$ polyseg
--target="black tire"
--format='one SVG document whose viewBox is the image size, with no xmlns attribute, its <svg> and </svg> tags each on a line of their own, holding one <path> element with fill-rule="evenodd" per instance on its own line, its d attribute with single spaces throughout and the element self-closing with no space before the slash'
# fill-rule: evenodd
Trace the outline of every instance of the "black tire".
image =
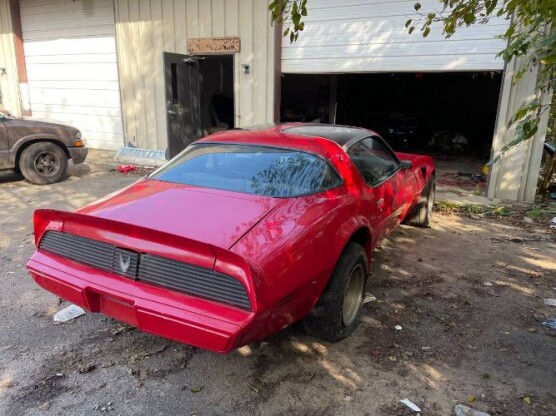
<svg viewBox="0 0 556 416">
<path fill-rule="evenodd" d="M 363 247 L 354 243 L 348 243 L 337 264 L 326 288 L 310 315 L 303 320 L 304 329 L 311 335 L 327 341 L 338 341 L 352 334 L 360 323 L 366 279 L 367 279 L 368 261 Z M 357 283 L 354 290 L 350 290 L 355 296 L 351 308 L 345 308 L 345 301 L 349 287 L 355 287 L 352 279 L 356 279 Z M 353 276 L 362 272 L 362 283 L 358 283 L 361 278 Z"/>
<path fill-rule="evenodd" d="M 68 158 L 63 149 L 54 143 L 46 142 L 39 142 L 31 145 L 23 150 L 19 160 L 19 168 L 24 177 L 30 182 L 35 184 L 42 185 L 55 183 L 65 178 L 67 174 L 68 166 Z"/>
<path fill-rule="evenodd" d="M 419 227 L 430 227 L 431 225 L 435 195 L 435 179 L 433 175 L 427 183 L 421 195 L 418 203 L 413 207 L 411 211 L 404 220 L 406 224 Z"/>
</svg>

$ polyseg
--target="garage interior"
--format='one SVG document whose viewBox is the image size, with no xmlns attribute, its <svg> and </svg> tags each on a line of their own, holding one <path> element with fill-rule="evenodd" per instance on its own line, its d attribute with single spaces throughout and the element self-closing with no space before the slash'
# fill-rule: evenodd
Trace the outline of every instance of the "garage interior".
<svg viewBox="0 0 556 416">
<path fill-rule="evenodd" d="M 482 72 L 423 73 L 323 74 L 283 74 L 282 81 L 281 121 L 312 121 L 360 126 L 375 130 L 388 141 L 394 150 L 428 154 L 434 156 L 442 171 L 480 174 L 481 167 L 489 160 L 502 79 L 502 71 Z"/>
<path fill-rule="evenodd" d="M 233 55 L 222 55 L 218 56 L 202 56 L 200 69 L 201 75 L 201 115 L 204 134 L 209 134 L 218 131 L 234 128 L 234 102 Z"/>
</svg>

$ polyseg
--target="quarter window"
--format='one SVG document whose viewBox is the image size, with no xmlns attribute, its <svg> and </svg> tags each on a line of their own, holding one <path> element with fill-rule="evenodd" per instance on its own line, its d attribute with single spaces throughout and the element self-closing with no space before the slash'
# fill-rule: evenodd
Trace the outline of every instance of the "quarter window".
<svg viewBox="0 0 556 416">
<path fill-rule="evenodd" d="M 348 149 L 347 153 L 360 172 L 366 182 L 370 187 L 380 183 L 389 177 L 397 171 L 399 167 L 399 162 L 389 149 L 385 146 L 379 138 L 371 137 L 359 141 Z"/>
</svg>

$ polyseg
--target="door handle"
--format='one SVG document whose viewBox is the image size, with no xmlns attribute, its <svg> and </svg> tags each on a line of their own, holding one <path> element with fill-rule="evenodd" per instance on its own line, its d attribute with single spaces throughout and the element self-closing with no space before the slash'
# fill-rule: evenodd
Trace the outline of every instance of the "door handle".
<svg viewBox="0 0 556 416">
<path fill-rule="evenodd" d="M 177 113 L 175 111 L 171 110 L 167 110 L 167 114 L 171 116 L 177 115 Z"/>
</svg>

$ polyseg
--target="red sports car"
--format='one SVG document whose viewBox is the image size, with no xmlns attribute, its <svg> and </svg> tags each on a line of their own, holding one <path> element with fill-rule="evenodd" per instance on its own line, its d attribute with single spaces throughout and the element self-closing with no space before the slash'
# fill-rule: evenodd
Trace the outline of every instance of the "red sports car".
<svg viewBox="0 0 556 416">
<path fill-rule="evenodd" d="M 147 332 L 213 351 L 226 352 L 270 335 L 301 319 L 306 332 L 326 340 L 335 341 L 350 335 L 359 324 L 363 295 L 373 248 L 402 221 L 425 227 L 430 223 L 435 189 L 433 160 L 426 156 L 394 153 L 376 133 L 362 128 L 308 124 L 290 124 L 259 130 L 235 130 L 214 134 L 192 144 L 164 166 L 130 186 L 72 213 L 50 210 L 36 210 L 34 219 L 36 251 L 26 266 L 35 281 L 45 289 L 92 312 L 99 312 L 138 327 Z"/>
</svg>

